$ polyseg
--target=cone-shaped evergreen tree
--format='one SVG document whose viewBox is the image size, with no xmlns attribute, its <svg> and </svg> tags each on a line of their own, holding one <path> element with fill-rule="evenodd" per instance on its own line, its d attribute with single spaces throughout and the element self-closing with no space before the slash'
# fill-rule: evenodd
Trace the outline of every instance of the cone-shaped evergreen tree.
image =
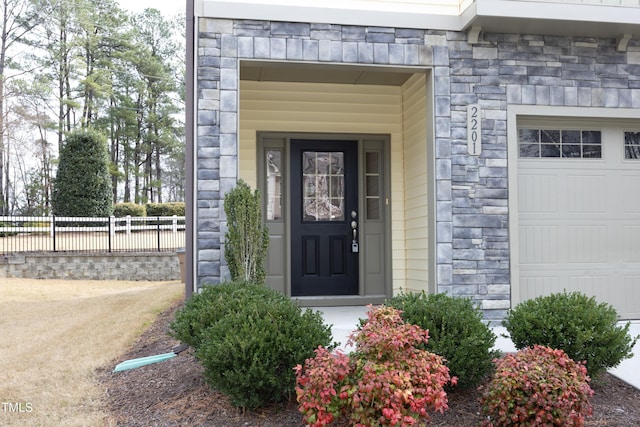
<svg viewBox="0 0 640 427">
<path fill-rule="evenodd" d="M 60 161 L 55 180 L 52 195 L 53 214 L 57 216 L 103 217 L 113 215 L 112 188 L 112 183 L 109 171 L 109 157 L 106 138 L 95 131 L 81 130 L 69 133 L 60 155 Z"/>
</svg>

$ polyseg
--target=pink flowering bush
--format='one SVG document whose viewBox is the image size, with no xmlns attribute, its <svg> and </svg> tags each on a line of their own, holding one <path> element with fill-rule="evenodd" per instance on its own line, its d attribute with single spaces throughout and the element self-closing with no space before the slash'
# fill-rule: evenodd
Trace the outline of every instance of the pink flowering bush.
<svg viewBox="0 0 640 427">
<path fill-rule="evenodd" d="M 496 371 L 481 398 L 482 411 L 487 417 L 483 424 L 488 427 L 507 426 L 584 426 L 585 418 L 593 413 L 589 400 L 594 393 L 588 384 L 590 380 L 584 364 L 573 361 L 564 351 L 536 345 L 496 360 Z"/>
<path fill-rule="evenodd" d="M 399 311 L 390 307 L 382 306 L 369 311 L 367 321 L 351 335 L 349 342 L 356 345 L 356 349 L 350 356 L 340 352 L 332 353 L 322 347 L 317 348 L 315 357 L 306 360 L 304 366 L 298 365 L 295 369 L 297 376 L 296 392 L 300 410 L 306 423 L 314 427 L 325 426 L 337 419 L 346 418 L 357 427 L 398 426 L 412 426 L 429 419 L 429 412 L 436 411 L 443 412 L 448 409 L 446 393 L 443 386 L 448 383 L 456 384 L 456 377 L 451 378 L 442 358 L 418 347 L 428 341 L 428 332 L 415 325 L 406 324 L 402 321 Z"/>
</svg>

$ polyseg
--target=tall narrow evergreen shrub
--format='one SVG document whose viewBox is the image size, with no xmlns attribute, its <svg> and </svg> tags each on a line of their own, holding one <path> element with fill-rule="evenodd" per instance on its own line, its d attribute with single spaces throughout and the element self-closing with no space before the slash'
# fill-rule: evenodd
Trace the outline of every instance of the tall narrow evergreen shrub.
<svg viewBox="0 0 640 427">
<path fill-rule="evenodd" d="M 53 214 L 57 216 L 102 217 L 110 216 L 114 213 L 112 182 L 109 167 L 110 162 L 106 138 L 101 134 L 95 131 L 82 130 L 69 133 L 60 154 L 60 161 L 54 183 L 52 199 Z"/>
<path fill-rule="evenodd" d="M 266 272 L 264 265 L 269 241 L 268 231 L 262 222 L 260 195 L 258 189 L 253 192 L 245 181 L 239 180 L 236 187 L 225 195 L 224 208 L 228 223 L 228 230 L 225 235 L 225 258 L 233 281 L 246 281 L 256 283 L 264 283 Z"/>
</svg>

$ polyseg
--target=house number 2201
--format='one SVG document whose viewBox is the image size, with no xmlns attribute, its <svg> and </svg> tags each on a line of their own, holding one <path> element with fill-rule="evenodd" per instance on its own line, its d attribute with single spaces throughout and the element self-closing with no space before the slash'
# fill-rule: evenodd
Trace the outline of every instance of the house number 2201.
<svg viewBox="0 0 640 427">
<path fill-rule="evenodd" d="M 472 104 L 467 106 L 467 135 L 468 155 L 480 155 L 481 151 L 481 110 L 479 105 L 475 104 Z"/>
</svg>

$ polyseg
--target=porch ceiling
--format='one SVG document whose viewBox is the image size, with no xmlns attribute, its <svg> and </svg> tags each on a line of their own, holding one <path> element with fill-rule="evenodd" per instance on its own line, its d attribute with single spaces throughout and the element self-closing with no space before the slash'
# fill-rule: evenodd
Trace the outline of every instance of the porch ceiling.
<svg viewBox="0 0 640 427">
<path fill-rule="evenodd" d="M 263 81 L 318 83 L 380 85 L 401 86 L 414 74 L 418 72 L 424 72 L 424 70 L 387 67 L 361 66 L 349 66 L 329 64 L 312 64 L 265 62 L 243 62 L 240 67 L 240 80 Z"/>
</svg>

